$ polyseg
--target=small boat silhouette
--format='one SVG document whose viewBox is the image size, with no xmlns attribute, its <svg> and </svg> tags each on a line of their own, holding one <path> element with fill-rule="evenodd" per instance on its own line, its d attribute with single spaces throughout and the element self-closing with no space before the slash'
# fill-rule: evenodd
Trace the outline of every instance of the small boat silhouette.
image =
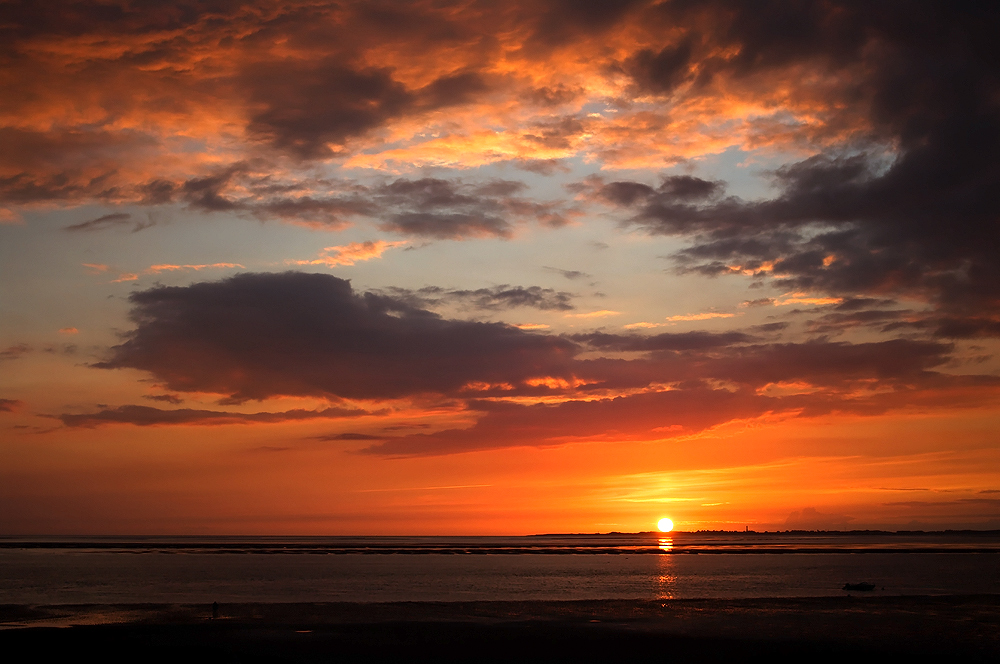
<svg viewBox="0 0 1000 664">
<path fill-rule="evenodd" d="M 843 586 L 843 590 L 848 591 L 860 591 L 864 592 L 871 591 L 875 589 L 875 584 L 864 582 L 854 584 L 850 583 L 847 583 Z"/>
</svg>

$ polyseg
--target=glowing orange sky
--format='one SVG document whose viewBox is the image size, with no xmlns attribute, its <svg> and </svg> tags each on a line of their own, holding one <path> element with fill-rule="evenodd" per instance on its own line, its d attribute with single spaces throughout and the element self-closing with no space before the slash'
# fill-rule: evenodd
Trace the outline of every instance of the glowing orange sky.
<svg viewBox="0 0 1000 664">
<path fill-rule="evenodd" d="M 1000 528 L 1000 374 L 999 167 L 988 157 L 1000 144 L 996 65 L 982 53 L 994 37 L 984 16 L 935 14 L 834 2 L 757 7 L 741 2 L 328 3 L 267 1 L 217 6 L 7 3 L 0 38 L 0 272 L 4 314 L 0 325 L 0 534 L 212 533 L 355 534 L 506 534 L 650 530 L 666 515 L 677 528 Z"/>
</svg>

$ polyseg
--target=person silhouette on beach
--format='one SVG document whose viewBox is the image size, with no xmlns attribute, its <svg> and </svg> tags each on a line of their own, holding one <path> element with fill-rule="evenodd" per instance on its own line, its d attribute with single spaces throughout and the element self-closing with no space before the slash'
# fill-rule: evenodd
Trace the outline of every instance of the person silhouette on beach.
<svg viewBox="0 0 1000 664">
<path fill-rule="evenodd" d="M 217 619 L 219 614 L 219 606 L 217 602 L 218 601 L 214 601 L 212 605 L 212 617 L 213 619 Z"/>
</svg>

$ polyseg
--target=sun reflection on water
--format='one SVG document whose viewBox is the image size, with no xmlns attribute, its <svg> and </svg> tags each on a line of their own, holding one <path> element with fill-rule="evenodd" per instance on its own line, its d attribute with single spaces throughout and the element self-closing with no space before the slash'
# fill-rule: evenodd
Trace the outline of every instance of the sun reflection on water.
<svg viewBox="0 0 1000 664">
<path fill-rule="evenodd" d="M 657 590 L 657 599 L 673 599 L 675 595 L 677 577 L 674 571 L 675 560 L 675 556 L 669 555 L 661 555 L 656 557 L 658 561 Z M 673 547 L 673 542 L 671 537 L 661 537 L 658 542 L 659 548 L 663 553 L 668 553 L 672 551 Z"/>
</svg>

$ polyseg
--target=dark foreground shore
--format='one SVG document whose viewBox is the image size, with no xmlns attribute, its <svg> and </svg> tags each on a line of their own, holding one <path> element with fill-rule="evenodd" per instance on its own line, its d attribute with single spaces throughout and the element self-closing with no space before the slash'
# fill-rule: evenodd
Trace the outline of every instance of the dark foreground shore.
<svg viewBox="0 0 1000 664">
<path fill-rule="evenodd" d="M 900 656 L 921 661 L 1000 661 L 1000 595 L 957 597 L 849 597 L 797 599 L 632 601 L 328 604 L 220 604 L 215 620 L 209 605 L 172 605 L 0 606 L 0 647 L 4 653 L 30 653 L 35 660 L 73 662 L 92 654 L 101 661 L 188 662 L 321 662 L 341 661 L 446 662 L 743 661 L 765 657 L 775 661 L 881 661 Z"/>
</svg>

